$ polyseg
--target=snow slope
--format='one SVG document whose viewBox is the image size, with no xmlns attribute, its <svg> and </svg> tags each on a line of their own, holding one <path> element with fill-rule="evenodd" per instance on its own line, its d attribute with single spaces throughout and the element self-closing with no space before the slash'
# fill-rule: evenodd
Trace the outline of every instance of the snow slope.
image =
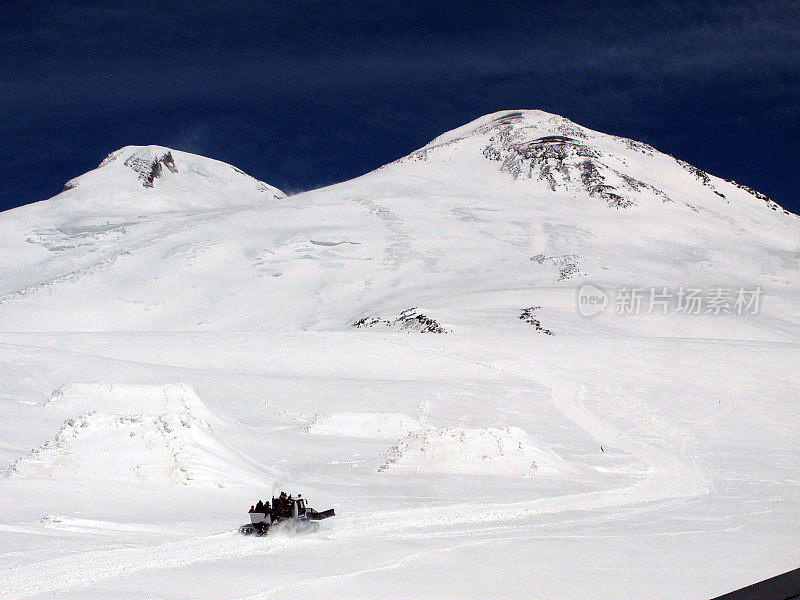
<svg viewBox="0 0 800 600">
<path fill-rule="evenodd" d="M 315 416 L 305 428 L 306 432 L 315 435 L 358 438 L 397 439 L 410 432 L 422 429 L 421 424 L 414 419 L 401 413 L 365 413 L 340 412 L 336 413 L 325 413 Z"/>
<path fill-rule="evenodd" d="M 800 220 L 758 194 L 717 178 L 641 143 L 591 131 L 563 118 L 536 110 L 492 114 L 444 135 L 415 153 L 355 180 L 287 198 L 226 165 L 161 148 L 127 148 L 111 155 L 111 161 L 75 181 L 75 187 L 48 201 L 5 213 L 0 225 L 5 262 L 0 293 L 0 323 L 3 330 L 75 331 L 101 330 L 343 330 L 357 322 L 389 328 L 467 329 L 479 321 L 501 329 L 527 330 L 520 311 L 537 306 L 541 328 L 558 333 L 639 333 L 664 336 L 792 339 L 798 326 Z M 671 314 L 620 318 L 609 312 L 589 321 L 577 315 L 575 291 L 584 282 L 612 290 L 622 287 L 762 287 L 763 309 L 752 318 Z M 172 155 L 177 173 L 164 166 L 150 189 L 128 162 L 141 153 L 147 158 Z"/>
<path fill-rule="evenodd" d="M 715 177 L 639 142 L 603 134 L 541 111 L 502 111 L 449 131 L 418 151 L 354 180 L 289 197 L 223 163 L 156 146 L 123 148 L 53 199 L 0 214 L 0 467 L 0 598 L 257 598 L 293 595 L 333 598 L 708 598 L 798 566 L 800 399 L 795 379 L 800 365 L 800 219 L 750 189 Z M 763 304 L 752 314 L 682 314 L 674 310 L 582 317 L 576 299 L 584 283 L 609 291 L 624 287 L 761 287 Z M 317 510 L 337 509 L 317 534 L 243 538 L 234 533 L 250 505 L 282 490 L 302 494 Z"/>
</svg>

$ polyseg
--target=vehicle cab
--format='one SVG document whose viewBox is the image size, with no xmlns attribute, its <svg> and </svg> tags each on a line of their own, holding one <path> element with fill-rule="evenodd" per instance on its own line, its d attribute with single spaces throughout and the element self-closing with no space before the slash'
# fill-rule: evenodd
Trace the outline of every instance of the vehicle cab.
<svg viewBox="0 0 800 600">
<path fill-rule="evenodd" d="M 302 498 L 297 498 L 292 501 L 292 516 L 295 518 L 306 518 L 306 511 L 305 500 Z"/>
</svg>

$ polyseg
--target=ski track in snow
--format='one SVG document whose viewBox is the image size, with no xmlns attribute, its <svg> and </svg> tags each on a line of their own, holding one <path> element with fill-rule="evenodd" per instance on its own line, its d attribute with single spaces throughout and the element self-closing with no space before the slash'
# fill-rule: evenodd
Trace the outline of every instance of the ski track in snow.
<svg viewBox="0 0 800 600">
<path fill-rule="evenodd" d="M 39 562 L 29 565 L 13 567 L 0 576 L 0 590 L 4 599 L 22 598 L 89 586 L 110 578 L 123 577 L 150 570 L 178 568 L 202 561 L 226 559 L 259 554 L 270 554 L 291 545 L 299 545 L 310 543 L 311 539 L 297 538 L 246 538 L 233 531 L 209 536 L 176 541 L 144 548 L 124 548 L 87 552 L 72 556 Z M 65 573 L 69 575 L 68 579 L 61 576 Z"/>
<path fill-rule="evenodd" d="M 420 511 L 403 511 L 410 519 L 398 521 L 396 512 L 374 513 L 362 519 L 359 525 L 347 524 L 324 530 L 323 534 L 314 536 L 244 537 L 233 531 L 169 542 L 153 546 L 99 550 L 13 567 L 0 574 L 0 598 L 25 598 L 90 586 L 109 579 L 129 576 L 148 571 L 182 568 L 197 563 L 270 554 L 293 547 L 361 540 L 370 535 L 379 537 L 392 532 L 399 533 L 398 538 L 419 538 L 419 534 L 405 534 L 401 533 L 415 524 L 413 516 Z M 345 579 L 378 571 L 396 569 L 430 552 L 441 552 L 508 539 L 503 536 L 417 552 L 399 561 L 391 561 L 367 569 L 300 580 L 278 586 L 238 600 L 265 598 L 280 591 L 305 585 Z M 665 507 L 663 502 L 649 506 L 631 508 L 611 514 L 593 515 L 543 523 L 522 525 L 523 529 L 547 529 L 591 522 L 624 519 Z M 506 512 L 490 512 L 485 520 L 417 518 L 416 526 L 425 528 L 437 525 L 450 525 L 507 520 Z M 425 534 L 421 537 L 454 537 L 507 530 L 506 526 Z M 60 573 L 69 573 L 69 579 L 61 578 Z M 522 537 L 539 538 L 543 535 L 528 535 Z M 469 507 L 459 507 L 461 512 Z"/>
<path fill-rule="evenodd" d="M 488 539 L 453 545 L 443 548 L 433 548 L 412 553 L 398 560 L 387 561 L 376 566 L 349 572 L 311 578 L 273 587 L 253 595 L 238 598 L 234 600 L 258 600 L 272 596 L 283 591 L 309 585 L 317 585 L 329 582 L 338 582 L 372 573 L 398 569 L 431 553 L 443 553 L 467 547 L 471 547 L 485 544 L 495 540 Z"/>
</svg>

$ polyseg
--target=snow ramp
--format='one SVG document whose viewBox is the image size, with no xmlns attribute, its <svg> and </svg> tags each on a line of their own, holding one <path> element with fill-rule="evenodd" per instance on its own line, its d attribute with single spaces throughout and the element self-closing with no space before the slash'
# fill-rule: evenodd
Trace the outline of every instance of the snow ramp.
<svg viewBox="0 0 800 600">
<path fill-rule="evenodd" d="M 67 384 L 50 395 L 45 407 L 57 404 L 62 408 L 79 412 L 78 416 L 66 420 L 53 438 L 9 466 L 4 473 L 6 477 L 108 482 L 162 486 L 181 485 L 208 487 L 246 486 L 259 483 L 262 479 L 253 463 L 241 453 L 218 439 L 213 428 L 219 421 L 206 407 L 191 387 L 181 384 L 153 385 Z"/>
</svg>

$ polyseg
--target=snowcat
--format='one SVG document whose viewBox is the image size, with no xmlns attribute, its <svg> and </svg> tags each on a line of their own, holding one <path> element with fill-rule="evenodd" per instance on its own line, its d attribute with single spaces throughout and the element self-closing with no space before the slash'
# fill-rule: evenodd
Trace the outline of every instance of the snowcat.
<svg viewBox="0 0 800 600">
<path fill-rule="evenodd" d="M 297 498 L 287 497 L 272 498 L 272 504 L 271 508 L 269 501 L 265 504 L 263 512 L 249 512 L 250 522 L 239 527 L 240 534 L 265 536 L 270 528 L 279 525 L 287 529 L 297 532 L 313 532 L 319 529 L 319 521 L 335 515 L 334 508 L 319 512 L 305 505 L 305 499 L 299 494 Z"/>
</svg>

